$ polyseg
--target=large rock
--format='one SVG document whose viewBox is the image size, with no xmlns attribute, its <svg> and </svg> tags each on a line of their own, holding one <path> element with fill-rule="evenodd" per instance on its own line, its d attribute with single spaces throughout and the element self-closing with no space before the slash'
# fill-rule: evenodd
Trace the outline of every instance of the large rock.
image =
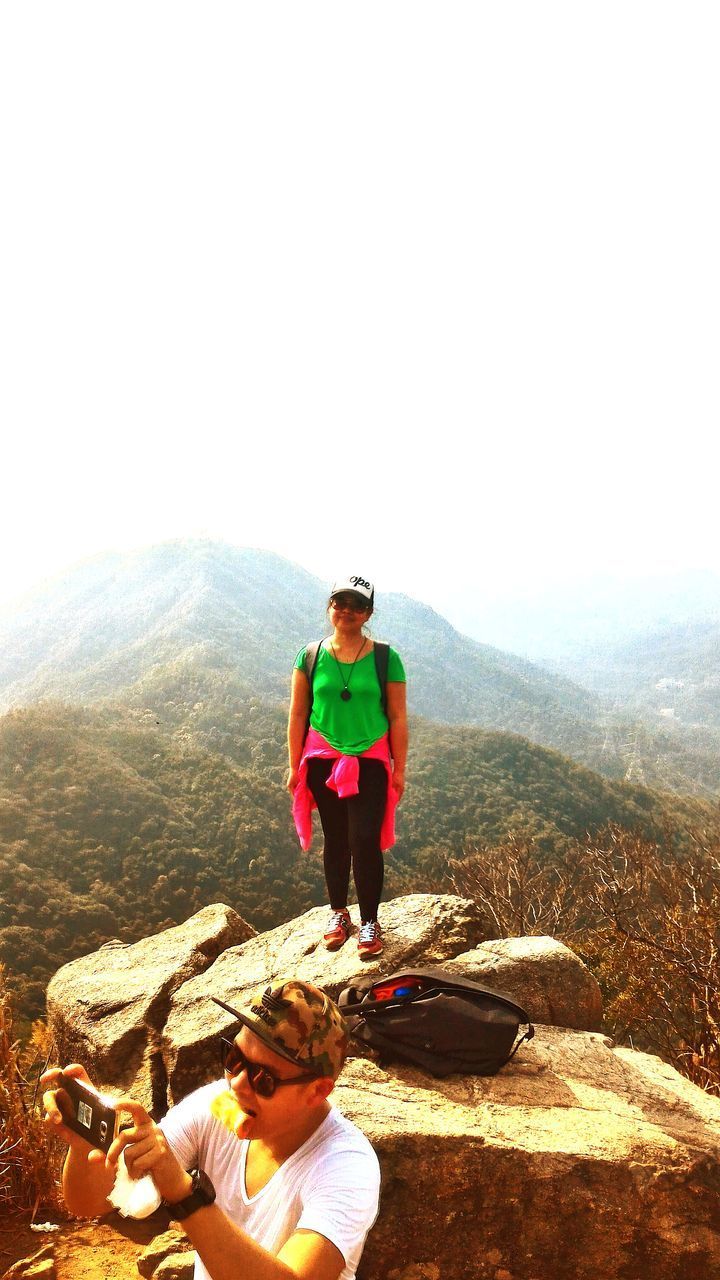
<svg viewBox="0 0 720 1280">
<path fill-rule="evenodd" d="M 171 1228 L 156 1237 L 143 1251 L 137 1262 L 137 1271 L 146 1280 L 155 1275 L 159 1267 L 169 1258 L 173 1259 L 173 1267 L 179 1255 L 183 1255 L 182 1261 L 184 1266 L 190 1265 L 191 1274 L 194 1264 L 195 1254 L 186 1235 L 175 1228 Z"/>
<path fill-rule="evenodd" d="M 3 1273 L 2 1280 L 56 1280 L 57 1273 L 54 1256 L 54 1245 L 46 1244 L 30 1257 L 18 1261 Z"/>
<path fill-rule="evenodd" d="M 335 1089 L 336 1104 L 366 1132 L 378 1151 L 383 1175 L 381 1213 L 366 1246 L 357 1280 L 410 1280 L 431 1275 L 438 1280 L 625 1280 L 706 1280 L 720 1276 L 720 1101 L 702 1092 L 655 1057 L 619 1047 L 598 1034 L 545 1027 L 496 1078 L 452 1077 L 438 1082 L 407 1066 L 383 1071 L 376 1064 L 358 1059 L 348 1064 Z"/>
<path fill-rule="evenodd" d="M 448 970 L 504 991 L 515 999 L 526 1010 L 532 1022 L 583 1030 L 599 1030 L 602 1019 L 602 997 L 597 981 L 576 954 L 555 938 L 541 936 L 485 941 L 473 950 L 457 956 L 444 965 Z"/>
<path fill-rule="evenodd" d="M 55 1038 L 59 1062 L 77 1061 L 85 1065 L 92 1079 L 102 1086 L 113 1085 L 129 1091 L 151 1109 L 163 1114 L 167 1107 L 167 1084 L 161 1049 L 162 1034 L 173 994 L 191 979 L 205 972 L 222 952 L 254 936 L 255 930 L 230 908 L 222 904 L 205 907 L 184 924 L 134 944 L 110 943 L 96 952 L 65 965 L 52 979 L 47 992 L 48 1015 Z"/>
<path fill-rule="evenodd" d="M 448 895 L 416 894 L 397 899 L 382 905 L 385 948 L 381 956 L 368 963 L 358 959 L 355 936 L 339 952 L 327 952 L 321 941 L 327 917 L 327 908 L 315 908 L 297 919 L 223 952 L 209 971 L 181 986 L 173 997 L 165 1030 L 164 1057 L 172 1101 L 177 1101 L 201 1082 L 218 1074 L 214 1053 L 217 1037 L 228 1025 L 228 1016 L 211 1001 L 214 995 L 237 1007 L 246 1002 L 247 993 L 262 984 L 293 976 L 320 986 L 333 996 L 358 976 L 387 974 L 400 967 L 443 964 L 451 957 L 476 945 L 483 935 L 483 916 L 471 901 Z M 350 910 L 357 927 L 357 907 Z"/>
<path fill-rule="evenodd" d="M 153 1274 L 154 1280 L 193 1280 L 195 1269 L 195 1253 L 177 1252 L 164 1257 Z"/>
</svg>

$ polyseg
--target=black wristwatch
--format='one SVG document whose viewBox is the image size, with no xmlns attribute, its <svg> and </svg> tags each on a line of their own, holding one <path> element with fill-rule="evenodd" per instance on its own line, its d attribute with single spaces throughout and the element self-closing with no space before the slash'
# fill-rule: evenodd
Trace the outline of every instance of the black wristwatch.
<svg viewBox="0 0 720 1280">
<path fill-rule="evenodd" d="M 188 1195 L 178 1202 L 171 1203 L 163 1199 L 162 1204 L 174 1220 L 181 1221 L 199 1209 L 211 1205 L 216 1199 L 215 1189 L 209 1177 L 200 1169 L 193 1169 L 188 1171 L 192 1179 L 192 1187 Z"/>
</svg>

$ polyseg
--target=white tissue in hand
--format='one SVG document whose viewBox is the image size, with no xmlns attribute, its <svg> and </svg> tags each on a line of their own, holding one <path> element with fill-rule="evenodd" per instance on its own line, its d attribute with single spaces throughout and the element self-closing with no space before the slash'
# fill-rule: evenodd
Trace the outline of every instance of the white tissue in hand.
<svg viewBox="0 0 720 1280">
<path fill-rule="evenodd" d="M 130 1178 L 125 1162 L 125 1154 L 123 1150 L 118 1161 L 115 1183 L 108 1197 L 109 1202 L 117 1209 L 122 1216 L 140 1219 L 147 1217 L 157 1209 L 161 1202 L 161 1196 L 151 1175 L 147 1174 L 138 1179 Z"/>
</svg>

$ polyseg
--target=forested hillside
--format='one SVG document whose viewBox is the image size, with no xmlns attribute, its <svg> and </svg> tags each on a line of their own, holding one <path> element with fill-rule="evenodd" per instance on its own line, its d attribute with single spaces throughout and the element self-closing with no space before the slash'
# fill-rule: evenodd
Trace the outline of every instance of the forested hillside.
<svg viewBox="0 0 720 1280">
<path fill-rule="evenodd" d="M 185 726 L 158 725 L 147 713 L 118 708 L 84 709 L 51 704 L 11 712 L 0 719 L 0 959 L 22 980 L 18 987 L 25 1011 L 39 1013 L 47 979 L 60 964 L 115 937 L 131 941 L 182 920 L 211 901 L 227 901 L 258 929 L 266 929 L 325 901 L 320 858 L 299 853 L 284 785 L 284 716 L 280 709 L 257 700 L 245 704 L 212 748 L 200 744 Z M 568 843 L 613 821 L 652 835 L 666 819 L 680 828 L 708 810 L 624 784 L 615 784 L 521 737 L 458 727 L 445 728 L 414 719 L 409 770 L 411 782 L 399 814 L 399 841 L 388 861 L 387 894 L 442 884 L 448 860 L 481 843 L 496 843 L 511 831 L 532 831 L 545 855 L 559 857 Z M 211 739 L 215 730 L 199 726 L 197 738 Z"/>
</svg>

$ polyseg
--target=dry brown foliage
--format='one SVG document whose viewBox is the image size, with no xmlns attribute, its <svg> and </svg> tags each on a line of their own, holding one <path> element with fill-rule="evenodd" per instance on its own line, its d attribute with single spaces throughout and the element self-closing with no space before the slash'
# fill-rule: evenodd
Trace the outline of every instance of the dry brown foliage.
<svg viewBox="0 0 720 1280">
<path fill-rule="evenodd" d="M 587 928 L 588 865 L 585 851 L 579 847 L 561 863 L 551 862 L 541 853 L 532 837 L 511 834 L 505 843 L 498 848 L 479 847 L 462 859 L 450 862 L 451 883 L 456 892 L 475 901 L 483 910 L 493 937 L 535 935 L 557 936 L 568 942 Z"/>
<path fill-rule="evenodd" d="M 657 1052 L 690 1079 L 713 1093 L 720 1093 L 720 846 L 716 839 L 695 833 L 689 849 L 678 854 L 668 845 L 652 844 L 621 830 L 612 828 L 604 841 L 589 848 L 594 883 L 590 904 L 598 919 L 599 933 L 610 944 L 598 959 L 598 974 L 610 998 L 607 1009 L 616 1037 L 631 1038 Z"/>
<path fill-rule="evenodd" d="M 38 1107 L 37 1087 L 32 1078 L 37 1079 L 39 1065 L 44 1059 L 47 1043 L 47 1032 L 40 1022 L 34 1025 L 29 1048 L 24 1053 L 13 1035 L 12 1010 L 5 983 L 4 969 L 0 965 L 0 1210 L 7 1212 L 31 1209 L 34 1214 L 40 1204 L 50 1209 L 58 1206 L 58 1156 L 55 1145 L 45 1129 Z"/>
<path fill-rule="evenodd" d="M 682 848 L 675 848 L 671 836 L 658 843 L 612 826 L 598 838 L 574 849 L 560 862 L 543 859 L 531 839 L 515 836 L 498 849 L 478 849 L 450 865 L 454 890 L 475 900 L 483 909 L 494 937 L 548 934 L 568 943 L 586 960 L 604 990 L 606 1030 L 616 1039 L 655 1052 L 704 1089 L 720 1094 L 720 836 L 697 832 L 687 836 Z"/>
</svg>

